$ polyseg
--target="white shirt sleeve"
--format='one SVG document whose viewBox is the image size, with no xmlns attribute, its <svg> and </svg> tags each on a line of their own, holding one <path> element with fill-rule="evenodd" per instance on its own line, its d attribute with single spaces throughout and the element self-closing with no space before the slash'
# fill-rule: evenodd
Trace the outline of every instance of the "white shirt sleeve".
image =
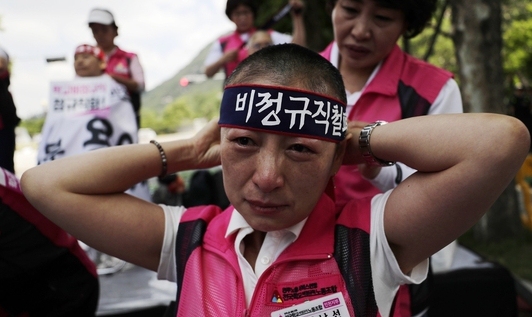
<svg viewBox="0 0 532 317">
<path fill-rule="evenodd" d="M 463 113 L 463 107 L 461 95 L 458 85 L 454 79 L 450 78 L 444 85 L 428 112 L 428 115 L 450 113 Z M 390 167 L 383 167 L 378 175 L 373 179 L 368 181 L 383 192 L 384 192 L 397 186 L 396 179 L 398 174 L 395 165 Z M 415 172 L 416 170 L 409 167 L 401 163 L 398 163 L 401 170 L 402 175 L 400 182 Z"/>
<path fill-rule="evenodd" d="M 405 179 L 414 173 L 416 170 L 398 161 L 395 166 L 388 166 L 382 167 L 378 175 L 373 179 L 367 179 L 371 184 L 377 188 L 382 192 L 385 192 L 396 187 L 400 183 Z M 397 169 L 400 168 L 400 175 Z"/>
<path fill-rule="evenodd" d="M 275 45 L 280 44 L 288 43 L 292 42 L 292 36 L 288 34 L 284 34 L 276 31 L 272 31 L 270 34 L 272 41 Z"/>
<path fill-rule="evenodd" d="M 391 190 L 383 194 L 378 194 L 372 198 L 371 206 L 370 249 L 371 265 L 373 285 L 377 304 L 381 316 L 385 317 L 389 316 L 396 293 L 400 285 L 409 283 L 418 284 L 422 282 L 427 276 L 429 265 L 428 259 L 420 263 L 407 275 L 402 272 L 392 251 L 387 241 L 383 223 L 384 215 L 384 208 L 389 197 L 392 191 Z"/>
<path fill-rule="evenodd" d="M 137 55 L 136 55 L 131 59 L 130 64 L 130 69 L 132 77 L 132 79 L 136 81 L 138 85 L 138 92 L 141 92 L 145 90 L 145 82 L 143 69 L 140 63 L 139 59 Z"/>
<path fill-rule="evenodd" d="M 182 206 L 174 206 L 158 205 L 162 207 L 165 215 L 165 230 L 163 244 L 161 251 L 159 266 L 157 272 L 157 278 L 161 280 L 166 280 L 176 282 L 177 277 L 175 257 L 176 239 L 177 232 L 181 217 L 186 210 L 186 208 Z"/>
<path fill-rule="evenodd" d="M 463 113 L 463 107 L 461 95 L 458 85 L 454 79 L 450 78 L 444 85 L 441 90 L 434 102 L 431 106 L 428 113 L 430 115 L 434 114 L 455 113 Z"/>
<path fill-rule="evenodd" d="M 216 40 L 211 46 L 210 50 L 203 64 L 205 67 L 210 65 L 214 63 L 220 59 L 223 55 L 222 48 L 219 40 Z"/>
</svg>

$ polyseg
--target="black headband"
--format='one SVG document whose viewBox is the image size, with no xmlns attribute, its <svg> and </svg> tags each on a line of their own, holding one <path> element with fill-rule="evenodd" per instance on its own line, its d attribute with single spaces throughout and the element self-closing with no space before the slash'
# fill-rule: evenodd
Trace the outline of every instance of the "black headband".
<svg viewBox="0 0 532 317">
<path fill-rule="evenodd" d="M 219 125 L 225 127 L 233 127 L 300 136 L 335 142 L 343 141 L 347 127 L 346 107 L 342 101 L 308 91 L 278 86 L 252 85 L 230 85 L 225 88 L 221 104 Z"/>
</svg>

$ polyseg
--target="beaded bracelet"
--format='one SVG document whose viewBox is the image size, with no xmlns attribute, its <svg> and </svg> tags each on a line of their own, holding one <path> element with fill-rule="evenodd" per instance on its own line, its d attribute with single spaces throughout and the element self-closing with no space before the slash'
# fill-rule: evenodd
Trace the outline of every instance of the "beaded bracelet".
<svg viewBox="0 0 532 317">
<path fill-rule="evenodd" d="M 159 142 L 155 140 L 152 140 L 149 142 L 153 144 L 158 148 L 162 163 L 162 167 L 161 174 L 158 176 L 160 177 L 164 177 L 167 173 L 167 158 L 163 148 L 162 147 Z"/>
</svg>

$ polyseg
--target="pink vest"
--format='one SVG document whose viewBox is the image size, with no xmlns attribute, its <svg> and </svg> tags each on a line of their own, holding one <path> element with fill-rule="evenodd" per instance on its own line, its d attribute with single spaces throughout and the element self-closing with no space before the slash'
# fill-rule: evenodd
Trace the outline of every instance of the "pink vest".
<svg viewBox="0 0 532 317">
<path fill-rule="evenodd" d="M 239 49 L 237 59 L 233 61 L 229 62 L 224 65 L 224 69 L 227 77 L 231 74 L 241 61 L 242 61 L 248 56 L 248 52 L 245 44 L 240 37 L 240 34 L 236 31 L 229 35 L 220 38 L 219 41 L 222 48 L 223 53 L 227 52 L 228 50 Z M 253 29 L 250 33 L 252 34 L 254 31 Z"/>
<path fill-rule="evenodd" d="M 238 55 L 236 60 L 229 62 L 224 65 L 224 70 L 227 78 L 231 74 L 240 63 L 248 56 L 248 52 L 247 48 L 245 44 L 240 37 L 240 33 L 236 31 L 229 35 L 220 38 L 219 41 L 223 53 L 227 52 L 227 51 L 235 49 L 239 49 Z M 253 29 L 249 31 L 250 37 L 257 29 Z M 271 33 L 273 30 L 268 30 L 267 32 Z"/>
<path fill-rule="evenodd" d="M 348 115 L 348 120 L 359 120 L 367 122 L 373 122 L 377 120 L 384 120 L 390 122 L 413 116 L 426 115 L 444 85 L 453 75 L 449 72 L 412 57 L 404 52 L 396 45 L 384 62 L 372 82 L 368 85 L 351 111 Z M 358 173 L 356 166 L 342 166 L 334 179 L 336 187 L 336 199 L 340 206 L 353 198 L 372 197 L 381 192 Z M 397 296 L 393 317 L 411 316 L 411 298 L 408 286 L 400 286 Z M 333 42 L 320 54 L 330 61 Z"/>
<path fill-rule="evenodd" d="M 444 85 L 453 75 L 449 72 L 417 59 L 405 53 L 396 45 L 384 62 L 375 77 L 362 93 L 359 99 L 348 115 L 348 120 L 358 120 L 368 122 L 373 122 L 377 120 L 382 120 L 390 122 L 413 116 L 426 115 Z M 341 205 L 354 198 L 372 196 L 381 192 L 359 175 L 356 166 L 342 166 L 335 178 L 336 192 L 336 201 Z M 320 54 L 329 61 L 333 42 Z"/>
<path fill-rule="evenodd" d="M 183 216 L 178 230 L 176 257 L 178 281 L 177 310 L 176 316 L 269 316 L 274 311 L 333 293 L 342 292 L 350 311 L 351 316 L 378 316 L 372 285 L 369 256 L 370 199 L 350 203 L 341 213 L 335 213 L 335 203 L 324 194 L 309 217 L 298 239 L 284 251 L 274 263 L 263 274 L 259 280 L 249 307 L 247 309 L 241 274 L 234 246 L 235 234 L 225 239 L 226 230 L 234 208 L 230 207 L 224 212 L 214 206 L 190 208 Z M 340 271 L 338 263 L 348 263 L 345 272 Z M 346 280 L 352 281 L 351 285 L 346 285 Z"/>
<path fill-rule="evenodd" d="M 132 58 L 137 56 L 133 53 L 126 52 L 117 47 L 116 48 L 115 52 L 111 55 L 108 56 L 107 60 L 106 73 L 113 75 L 117 75 L 126 78 L 132 78 L 130 67 L 130 63 Z"/>
</svg>

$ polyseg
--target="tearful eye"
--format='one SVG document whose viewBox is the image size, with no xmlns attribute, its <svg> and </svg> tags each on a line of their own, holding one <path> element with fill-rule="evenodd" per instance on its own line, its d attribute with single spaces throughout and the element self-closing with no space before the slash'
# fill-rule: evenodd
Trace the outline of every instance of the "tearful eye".
<svg viewBox="0 0 532 317">
<path fill-rule="evenodd" d="M 291 149 L 297 152 L 302 152 L 300 153 L 308 152 L 312 152 L 309 148 L 303 145 L 299 144 L 296 144 L 291 146 Z"/>
<path fill-rule="evenodd" d="M 240 137 L 235 140 L 239 145 L 250 145 L 251 143 L 251 139 L 250 139 L 246 137 Z"/>
<path fill-rule="evenodd" d="M 351 14 L 355 14 L 359 11 L 356 8 L 347 6 L 343 6 L 342 9 L 343 9 L 345 13 L 353 15 Z"/>
<path fill-rule="evenodd" d="M 392 21 L 392 18 L 388 16 L 381 15 L 377 15 L 376 18 L 382 21 Z"/>
</svg>

